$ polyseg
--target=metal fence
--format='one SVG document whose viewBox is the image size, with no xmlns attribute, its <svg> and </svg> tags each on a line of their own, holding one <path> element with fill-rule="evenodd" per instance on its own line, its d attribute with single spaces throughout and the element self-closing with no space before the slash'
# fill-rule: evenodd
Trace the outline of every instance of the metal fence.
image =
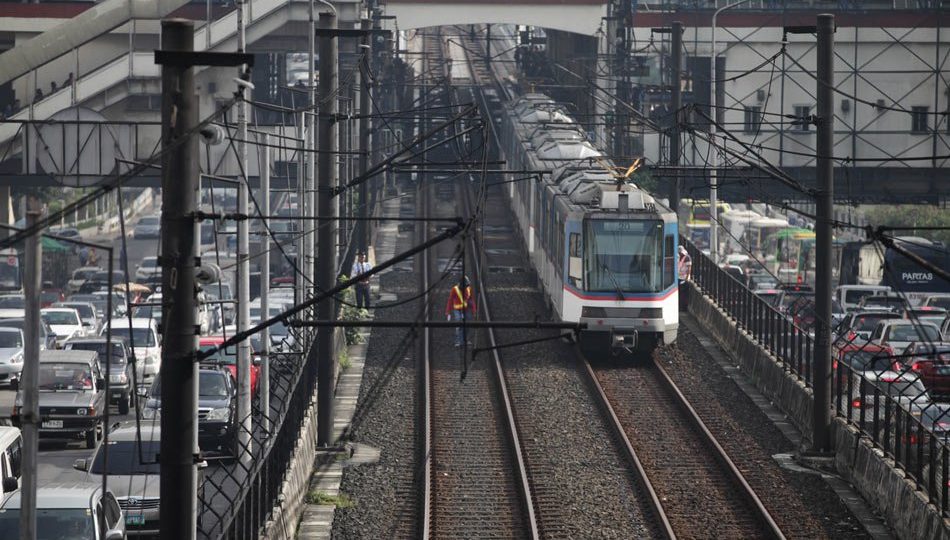
<svg viewBox="0 0 950 540">
<path fill-rule="evenodd" d="M 844 362 L 833 361 L 832 400 L 836 415 L 855 427 L 902 470 L 941 512 L 943 517 L 950 517 L 948 509 L 948 489 L 950 485 L 950 406 L 932 402 L 927 394 L 908 389 L 919 388 L 920 375 L 900 363 L 903 351 L 895 351 L 885 357 L 889 366 L 887 370 L 870 372 L 854 370 Z M 808 387 L 812 386 L 813 337 L 807 330 L 798 326 L 783 313 L 715 263 L 686 239 L 680 238 L 693 261 L 691 280 L 699 290 L 712 299 L 743 330 L 748 333 L 786 368 Z M 839 336 L 833 344 L 837 347 L 848 344 L 844 336 Z"/>
</svg>

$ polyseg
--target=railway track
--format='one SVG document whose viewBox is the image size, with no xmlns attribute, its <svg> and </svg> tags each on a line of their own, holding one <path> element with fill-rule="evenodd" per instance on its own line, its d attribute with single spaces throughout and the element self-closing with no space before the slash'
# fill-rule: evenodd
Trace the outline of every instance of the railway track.
<svg viewBox="0 0 950 540">
<path fill-rule="evenodd" d="M 655 489 L 657 509 L 664 517 L 672 537 L 785 538 L 758 496 L 659 363 L 655 362 L 634 366 L 594 365 L 582 356 L 579 361 L 587 372 L 617 430 L 629 444 L 629 454 L 639 463 L 638 467 Z"/>
<path fill-rule="evenodd" d="M 426 538 L 538 538 L 528 480 L 524 467 L 514 415 L 498 365 L 478 364 L 467 370 L 464 380 L 460 379 L 461 368 L 467 348 L 455 348 L 452 343 L 453 333 L 423 331 L 420 374 L 423 378 L 420 387 L 425 418 L 420 457 L 424 472 L 421 507 L 421 537 Z M 466 267 L 454 252 L 446 251 L 446 246 L 436 251 L 435 258 L 428 252 L 422 253 L 419 272 L 423 291 L 433 289 L 437 294 L 429 303 L 429 316 L 434 316 L 451 287 L 459 278 L 458 270 Z M 453 191 L 453 186 L 436 175 L 427 175 L 420 184 L 420 215 L 428 217 L 453 217 L 463 210 L 455 205 L 440 204 L 433 209 L 432 198 L 435 194 L 445 200 L 445 190 Z M 442 42 L 438 33 L 428 33 L 423 35 L 425 57 L 422 73 L 434 73 L 429 64 L 431 56 L 442 62 Z M 420 228 L 424 237 L 431 233 L 432 224 Z M 446 279 L 435 283 L 443 275 Z"/>
</svg>

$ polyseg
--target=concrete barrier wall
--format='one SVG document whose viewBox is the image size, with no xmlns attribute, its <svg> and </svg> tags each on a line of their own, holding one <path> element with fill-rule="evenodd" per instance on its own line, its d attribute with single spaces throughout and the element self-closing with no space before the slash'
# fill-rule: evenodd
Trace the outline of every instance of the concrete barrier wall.
<svg viewBox="0 0 950 540">
<path fill-rule="evenodd" d="M 834 464 L 838 473 L 853 485 L 862 496 L 883 516 L 900 539 L 931 539 L 950 540 L 950 521 L 942 519 L 937 508 L 927 502 L 926 495 L 916 490 L 914 484 L 878 449 L 874 448 L 870 441 L 842 419 L 836 418 L 832 425 L 835 454 Z M 741 369 L 761 392 L 778 406 L 807 438 L 811 431 L 812 392 L 774 357 L 766 351 L 748 334 L 740 329 L 729 316 L 691 284 L 689 288 L 689 311 L 712 337 L 736 360 Z"/>
</svg>

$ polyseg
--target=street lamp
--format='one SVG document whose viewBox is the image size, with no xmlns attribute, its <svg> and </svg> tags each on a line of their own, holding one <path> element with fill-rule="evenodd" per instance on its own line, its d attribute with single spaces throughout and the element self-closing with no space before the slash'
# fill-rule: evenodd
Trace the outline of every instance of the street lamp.
<svg viewBox="0 0 950 540">
<path fill-rule="evenodd" d="M 738 0 L 716 10 L 712 16 L 711 25 L 710 88 L 710 111 L 709 144 L 714 144 L 717 128 L 716 124 L 718 105 L 717 80 L 717 51 L 716 32 L 718 15 L 722 12 L 749 1 L 750 0 Z M 718 204 L 718 180 L 717 175 L 719 163 L 719 155 L 717 151 L 711 151 L 709 211 L 710 211 L 710 255 L 714 263 L 719 264 L 719 254 L 718 229 L 719 225 Z"/>
</svg>

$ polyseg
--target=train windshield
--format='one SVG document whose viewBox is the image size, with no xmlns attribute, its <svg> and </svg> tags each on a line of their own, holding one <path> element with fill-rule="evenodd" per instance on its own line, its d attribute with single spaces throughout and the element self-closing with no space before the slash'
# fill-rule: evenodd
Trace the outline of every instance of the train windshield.
<svg viewBox="0 0 950 540">
<path fill-rule="evenodd" d="M 590 291 L 657 292 L 662 290 L 663 224 L 658 220 L 589 220 L 587 224 L 585 247 L 586 289 Z"/>
</svg>

